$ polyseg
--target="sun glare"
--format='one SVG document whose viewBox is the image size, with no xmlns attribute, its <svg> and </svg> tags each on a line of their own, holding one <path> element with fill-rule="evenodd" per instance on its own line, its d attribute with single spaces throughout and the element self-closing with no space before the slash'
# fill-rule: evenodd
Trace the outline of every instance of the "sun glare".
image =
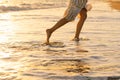
<svg viewBox="0 0 120 80">
<path fill-rule="evenodd" d="M 14 34 L 14 30 L 13 32 L 14 28 L 14 25 L 11 19 L 11 15 L 7 13 L 8 14 L 0 14 L 1 21 L 0 22 L 1 23 L 0 28 L 0 43 L 3 42 L 5 42 L 9 40 L 10 35 Z M 4 26 L 4 27 L 3 28 L 3 26 Z"/>
<path fill-rule="evenodd" d="M 1 3 L 3 0 L 0 0 Z"/>
</svg>

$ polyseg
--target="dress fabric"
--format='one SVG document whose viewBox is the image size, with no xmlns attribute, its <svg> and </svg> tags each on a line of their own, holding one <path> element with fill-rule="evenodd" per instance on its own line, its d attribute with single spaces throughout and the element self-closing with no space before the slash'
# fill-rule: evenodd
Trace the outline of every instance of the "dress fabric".
<svg viewBox="0 0 120 80">
<path fill-rule="evenodd" d="M 82 10 L 83 7 L 84 9 L 87 2 L 87 0 L 70 0 L 69 3 L 68 7 L 65 12 L 64 18 L 68 20 L 69 21 L 73 21 L 81 10 Z"/>
</svg>

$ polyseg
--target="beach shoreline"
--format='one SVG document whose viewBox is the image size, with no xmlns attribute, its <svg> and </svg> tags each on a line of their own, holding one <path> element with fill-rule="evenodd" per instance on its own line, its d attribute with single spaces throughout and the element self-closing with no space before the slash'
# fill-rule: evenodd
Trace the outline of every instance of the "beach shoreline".
<svg viewBox="0 0 120 80">
<path fill-rule="evenodd" d="M 120 22 L 119 24 L 120 18 L 119 9 L 115 6 L 109 2 L 103 1 L 98 1 L 94 2 L 92 11 L 88 12 L 88 17 L 82 30 L 80 38 L 81 38 L 80 42 L 77 42 L 71 41 L 75 32 L 76 25 L 74 25 L 78 22 L 78 18 L 73 22 L 71 22 L 67 24 L 55 32 L 51 38 L 52 46 L 47 46 L 43 45 L 44 42 L 46 38 L 46 34 L 45 30 L 48 28 L 52 27 L 63 15 L 66 8 L 67 7 L 62 7 L 30 10 L 15 11 L 11 11 L 6 13 L 0 13 L 0 48 L 0 80 L 29 80 L 27 79 L 36 80 L 119 80 L 120 78 L 120 63 L 119 65 L 120 57 L 120 53 L 119 49 L 120 45 L 119 42 L 120 38 L 119 36 Z M 102 4 L 102 9 L 101 7 Z"/>
</svg>

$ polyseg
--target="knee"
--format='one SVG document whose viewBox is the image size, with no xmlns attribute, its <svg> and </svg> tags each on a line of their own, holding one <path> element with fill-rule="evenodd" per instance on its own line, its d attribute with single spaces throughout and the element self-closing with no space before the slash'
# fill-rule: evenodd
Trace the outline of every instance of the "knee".
<svg viewBox="0 0 120 80">
<path fill-rule="evenodd" d="M 84 8 L 80 13 L 80 15 L 82 19 L 86 19 L 87 17 L 87 10 Z"/>
<path fill-rule="evenodd" d="M 86 20 L 87 18 L 87 14 L 82 14 L 80 18 L 81 19 Z"/>
</svg>

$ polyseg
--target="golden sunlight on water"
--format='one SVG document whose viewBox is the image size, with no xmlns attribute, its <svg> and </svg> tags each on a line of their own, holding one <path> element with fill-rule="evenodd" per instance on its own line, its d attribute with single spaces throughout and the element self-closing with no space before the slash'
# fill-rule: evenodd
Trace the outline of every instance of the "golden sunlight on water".
<svg viewBox="0 0 120 80">
<path fill-rule="evenodd" d="M 7 0 L 0 0 L 0 5 L 4 3 L 6 3 Z"/>
<path fill-rule="evenodd" d="M 9 53 L 1 52 L 0 53 L 0 58 L 9 58 L 10 56 L 10 54 Z M 1 65 L 2 65 L 2 64 L 1 63 Z"/>
<path fill-rule="evenodd" d="M 119 37 L 120 31 L 120 26 L 119 20 L 120 22 L 119 6 L 117 1 L 109 0 L 111 1 L 99 0 L 93 0 L 94 4 L 93 3 L 93 8 L 91 12 L 88 12 L 88 18 L 83 28 L 81 35 L 81 41 L 79 42 L 74 42 L 69 40 L 74 36 L 72 36 L 75 32 L 75 24 L 77 24 L 78 17 L 74 22 L 73 22 L 66 25 L 57 31 L 53 35 L 50 40 L 54 42 L 53 43 L 52 46 L 47 46 L 43 45 L 46 35 L 45 31 L 46 29 L 51 27 L 52 26 L 61 18 L 63 13 L 64 13 L 65 7 L 49 8 L 43 9 L 45 8 L 36 9 L 32 10 L 32 9 L 28 7 L 33 5 L 25 4 L 23 5 L 27 5 L 27 11 L 26 8 L 22 9 L 17 6 L 11 7 L 0 7 L 0 9 L 4 8 L 8 10 L 9 8 L 10 10 L 6 13 L 0 13 L 0 80 L 56 80 L 107 80 L 107 78 L 105 77 L 112 76 L 120 76 L 120 63 L 119 65 L 120 57 L 120 48 L 119 50 L 120 45 L 119 40 L 120 42 L 120 35 Z M 29 1 L 27 0 L 6 0 L 2 1 L 0 0 L 1 3 L 11 3 L 10 1 L 13 1 L 12 3 L 16 3 L 14 1 L 21 3 L 23 1 Z M 41 1 L 39 0 L 31 0 L 34 1 Z M 44 4 L 50 6 L 52 5 L 46 4 Z M 95 79 L 89 79 L 93 77 Z M 43 1 L 47 1 L 49 0 L 45 0 Z M 12 9 L 16 9 L 15 11 Z M 100 77 L 100 79 L 97 78 Z M 58 0 L 53 0 L 56 1 Z"/>
<path fill-rule="evenodd" d="M 0 14 L 0 21 L 1 19 L 0 23 L 1 21 L 0 26 L 0 43 L 5 42 L 7 42 L 9 40 L 9 36 L 14 34 L 14 28 L 15 30 L 14 24 L 13 24 L 11 15 L 8 13 L 6 14 L 5 12 L 4 14 Z M 8 33 L 9 33 L 9 34 L 8 35 Z"/>
<path fill-rule="evenodd" d="M 0 0 L 1 3 L 3 0 Z"/>
</svg>

